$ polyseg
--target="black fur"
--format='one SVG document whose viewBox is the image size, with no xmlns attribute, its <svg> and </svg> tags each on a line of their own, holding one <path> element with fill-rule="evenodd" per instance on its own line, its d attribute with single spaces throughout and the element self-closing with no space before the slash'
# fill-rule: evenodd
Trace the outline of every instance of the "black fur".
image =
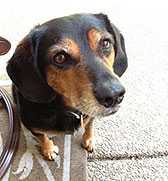
<svg viewBox="0 0 168 181">
<path fill-rule="evenodd" d="M 54 100 L 49 103 L 36 103 L 25 99 L 19 92 L 15 86 L 13 86 L 13 93 L 14 99 L 17 105 L 17 108 L 21 117 L 23 123 L 28 129 L 35 128 L 40 128 L 47 131 L 48 130 L 54 130 L 68 132 L 73 132 L 79 128 L 81 123 L 79 118 L 78 119 L 70 113 L 70 111 L 74 112 L 79 115 L 81 114 L 80 112 L 74 109 L 65 106 L 61 97 L 61 95 L 56 97 Z"/>
<path fill-rule="evenodd" d="M 47 60 L 46 53 L 48 48 L 62 37 L 67 36 L 74 39 L 79 44 L 81 49 L 81 53 L 89 58 L 89 56 L 94 56 L 89 51 L 85 35 L 87 29 L 94 27 L 101 30 L 105 30 L 105 29 L 113 35 L 115 42 L 115 48 L 117 53 L 115 58 L 114 71 L 119 77 L 124 73 L 127 67 L 127 58 L 125 50 L 124 39 L 123 37 L 116 27 L 112 24 L 111 24 L 106 15 L 100 14 L 98 15 L 82 14 L 81 14 L 55 19 L 38 26 L 31 31 L 25 39 L 28 43 L 28 47 L 21 48 L 22 44 L 17 48 L 13 56 L 8 63 L 7 68 L 8 75 L 9 75 L 13 82 L 13 95 L 22 120 L 25 126 L 30 129 L 33 128 L 40 128 L 46 130 L 69 131 L 75 131 L 80 125 L 80 121 L 71 115 L 70 115 L 68 111 L 72 110 L 79 113 L 75 108 L 70 108 L 66 106 L 61 95 L 55 92 L 52 88 L 48 86 L 45 75 L 44 69 L 46 65 L 52 63 Z M 94 62 L 92 64 L 88 61 L 91 71 L 105 71 Z M 28 49 L 30 51 L 28 55 L 21 49 Z"/>
<path fill-rule="evenodd" d="M 24 39 L 27 39 L 28 47 L 23 47 L 26 48 L 24 49 L 29 48 L 30 53 L 27 55 L 25 55 L 25 51 L 21 50 L 20 51 L 22 45 L 19 46 L 16 50 L 14 54 L 8 64 L 7 69 L 8 74 L 14 83 L 25 98 L 33 102 L 41 102 L 41 103 L 45 102 L 49 102 L 55 98 L 55 95 L 51 88 L 48 86 L 45 80 L 42 76 L 40 72 L 39 67 L 37 64 L 39 47 L 40 40 L 43 35 L 46 31 L 45 27 L 36 27 L 35 29 L 30 32 L 30 34 Z"/>
</svg>

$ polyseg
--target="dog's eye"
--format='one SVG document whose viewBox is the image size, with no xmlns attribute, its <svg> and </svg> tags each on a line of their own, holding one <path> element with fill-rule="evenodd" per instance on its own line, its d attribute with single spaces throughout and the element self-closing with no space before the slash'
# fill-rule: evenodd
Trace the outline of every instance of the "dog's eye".
<svg viewBox="0 0 168 181">
<path fill-rule="evenodd" d="M 103 39 L 101 42 L 101 45 L 102 49 L 110 49 L 111 47 L 111 43 L 112 45 L 111 40 L 106 38 L 107 39 Z"/>
<path fill-rule="evenodd" d="M 53 58 L 53 62 L 57 64 L 61 64 L 60 65 L 65 63 L 67 59 L 67 55 L 63 52 L 60 52 L 56 54 Z"/>
<path fill-rule="evenodd" d="M 52 58 L 52 64 L 53 64 L 59 68 L 67 69 L 69 67 L 75 64 L 76 62 L 71 56 L 71 55 L 64 51 L 59 51 L 61 52 L 57 52 Z"/>
</svg>

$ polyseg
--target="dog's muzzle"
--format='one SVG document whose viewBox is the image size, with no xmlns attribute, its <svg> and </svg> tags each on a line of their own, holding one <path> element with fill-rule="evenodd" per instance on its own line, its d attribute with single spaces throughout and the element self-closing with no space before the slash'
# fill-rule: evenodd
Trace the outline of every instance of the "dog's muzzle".
<svg viewBox="0 0 168 181">
<path fill-rule="evenodd" d="M 123 87 L 119 81 L 108 81 L 100 83 L 95 87 L 94 92 L 95 96 L 98 102 L 106 108 L 109 108 L 114 107 L 122 102 L 122 101 L 124 97 L 125 92 L 125 88 Z"/>
</svg>

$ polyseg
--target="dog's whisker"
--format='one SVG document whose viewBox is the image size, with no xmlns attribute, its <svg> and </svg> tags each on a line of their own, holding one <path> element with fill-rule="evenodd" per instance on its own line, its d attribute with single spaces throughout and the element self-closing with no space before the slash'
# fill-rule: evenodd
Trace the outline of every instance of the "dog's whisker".
<svg viewBox="0 0 168 181">
<path fill-rule="evenodd" d="M 100 107 L 94 103 L 96 102 L 90 101 L 88 101 L 87 104 L 83 104 L 77 105 L 77 108 L 83 112 L 87 113 L 87 114 L 92 116 L 96 115 L 99 109 L 98 107 Z"/>
</svg>

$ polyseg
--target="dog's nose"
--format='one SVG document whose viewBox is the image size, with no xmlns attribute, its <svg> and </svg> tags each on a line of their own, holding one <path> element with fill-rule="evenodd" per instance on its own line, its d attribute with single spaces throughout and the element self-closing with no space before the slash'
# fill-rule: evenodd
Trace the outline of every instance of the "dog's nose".
<svg viewBox="0 0 168 181">
<path fill-rule="evenodd" d="M 119 92 L 116 92 L 111 95 L 111 96 L 103 98 L 101 102 L 102 104 L 103 105 L 108 108 L 109 107 L 111 107 L 117 104 L 120 104 L 122 101 L 124 97 L 125 92 L 124 89 Z"/>
<path fill-rule="evenodd" d="M 125 89 L 121 84 L 117 83 L 118 84 L 114 84 L 110 86 L 105 84 L 97 87 L 94 92 L 95 94 L 95 96 L 99 103 L 107 108 L 115 106 L 116 104 L 120 104 L 122 101 L 124 97 L 125 91 Z"/>
</svg>

